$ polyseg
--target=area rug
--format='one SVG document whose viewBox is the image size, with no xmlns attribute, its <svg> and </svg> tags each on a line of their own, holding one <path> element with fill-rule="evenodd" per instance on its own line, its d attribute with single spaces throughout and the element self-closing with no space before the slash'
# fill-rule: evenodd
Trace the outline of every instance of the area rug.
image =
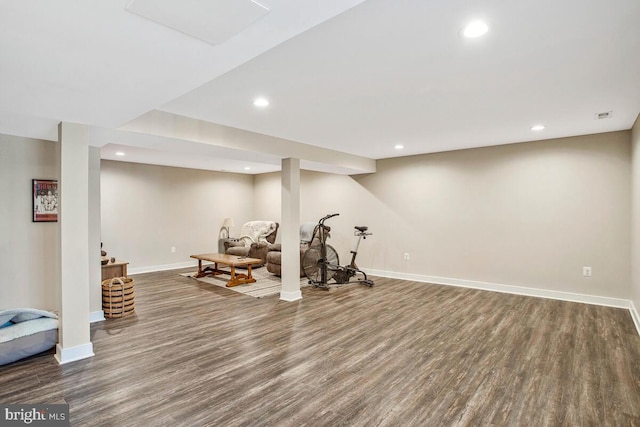
<svg viewBox="0 0 640 427">
<path fill-rule="evenodd" d="M 231 275 L 226 274 L 215 276 L 207 276 L 200 278 L 194 278 L 196 272 L 182 273 L 179 275 L 193 278 L 199 281 L 234 291 L 243 294 L 258 298 L 281 293 L 281 278 L 268 272 L 265 267 L 252 270 L 252 276 L 256 279 L 256 283 L 244 284 L 227 288 L 226 284 Z M 305 277 L 300 278 L 300 287 L 308 286 L 308 279 Z M 236 271 L 241 273 L 244 271 L 236 269 Z M 221 270 L 230 271 L 224 268 Z"/>
</svg>

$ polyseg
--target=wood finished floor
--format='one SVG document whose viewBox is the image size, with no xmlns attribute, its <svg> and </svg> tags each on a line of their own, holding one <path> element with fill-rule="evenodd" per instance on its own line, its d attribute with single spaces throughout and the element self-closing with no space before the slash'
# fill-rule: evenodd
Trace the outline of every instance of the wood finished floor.
<svg viewBox="0 0 640 427">
<path fill-rule="evenodd" d="M 640 342 L 628 310 L 388 279 L 377 279 L 375 288 L 352 284 L 328 292 L 304 287 L 301 302 L 281 302 L 277 296 L 256 299 L 177 275 L 185 270 L 135 275 L 136 315 L 122 319 L 112 319 L 91 325 L 95 357 L 59 367 L 50 353 L 0 367 L 0 403 L 69 403 L 72 426 L 531 426 L 640 426 Z"/>
</svg>

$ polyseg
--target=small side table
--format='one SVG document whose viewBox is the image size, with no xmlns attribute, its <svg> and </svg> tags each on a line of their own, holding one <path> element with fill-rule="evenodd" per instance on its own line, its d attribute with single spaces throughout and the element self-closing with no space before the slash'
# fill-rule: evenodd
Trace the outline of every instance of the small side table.
<svg viewBox="0 0 640 427">
<path fill-rule="evenodd" d="M 106 265 L 102 265 L 102 281 L 113 278 L 118 277 L 127 277 L 127 268 L 128 262 L 118 261 L 114 262 L 110 262 Z"/>
</svg>

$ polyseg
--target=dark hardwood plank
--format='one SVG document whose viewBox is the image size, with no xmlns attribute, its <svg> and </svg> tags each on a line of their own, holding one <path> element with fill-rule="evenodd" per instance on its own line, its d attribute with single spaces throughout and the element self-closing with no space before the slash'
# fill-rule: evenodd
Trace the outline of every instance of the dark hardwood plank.
<svg viewBox="0 0 640 427">
<path fill-rule="evenodd" d="M 93 324 L 91 333 L 95 357 L 59 367 L 50 352 L 0 368 L 0 403 L 69 403 L 73 426 L 119 425 L 126 426 L 274 426 L 325 425 L 330 426 L 475 425 L 640 425 L 640 340 L 627 310 L 390 279 L 377 278 L 373 288 L 352 284 L 326 291 L 303 288 L 303 300 L 291 303 L 280 301 L 277 296 L 256 299 L 177 275 L 183 270 L 136 275 L 136 315 Z"/>
</svg>

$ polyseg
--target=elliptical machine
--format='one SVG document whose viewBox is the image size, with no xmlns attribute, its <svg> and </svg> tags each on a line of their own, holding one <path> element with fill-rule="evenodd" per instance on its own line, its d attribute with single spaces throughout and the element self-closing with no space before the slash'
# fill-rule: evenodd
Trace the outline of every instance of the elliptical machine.
<svg viewBox="0 0 640 427">
<path fill-rule="evenodd" d="M 329 290 L 329 280 L 334 280 L 336 284 L 342 284 L 349 283 L 353 277 L 358 276 L 355 282 L 364 284 L 370 287 L 374 285 L 374 281 L 367 277 L 366 273 L 359 269 L 356 263 L 356 258 L 361 240 L 372 234 L 368 230 L 368 226 L 355 226 L 354 236 L 358 237 L 355 249 L 350 252 L 352 255 L 350 264 L 343 266 L 339 265 L 339 256 L 333 247 L 326 243 L 331 228 L 324 223 L 327 219 L 340 215 L 339 214 L 330 214 L 320 219 L 313 232 L 312 246 L 306 251 L 303 257 L 303 269 L 305 274 L 309 280 L 309 284 L 322 289 Z"/>
</svg>

